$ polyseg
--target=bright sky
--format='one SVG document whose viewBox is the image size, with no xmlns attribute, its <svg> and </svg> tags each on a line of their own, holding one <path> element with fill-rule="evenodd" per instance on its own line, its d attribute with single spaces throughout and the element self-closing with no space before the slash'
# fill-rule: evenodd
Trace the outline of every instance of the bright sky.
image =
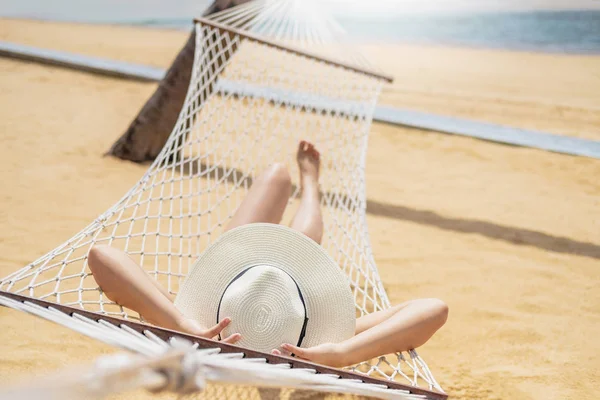
<svg viewBox="0 0 600 400">
<path fill-rule="evenodd" d="M 391 13 L 395 14 L 421 12 L 447 12 L 470 11 L 508 11 L 533 10 L 578 9 L 600 9 L 600 0 L 326 0 L 335 5 L 337 9 L 341 9 L 350 14 L 358 14 L 381 15 Z"/>
<path fill-rule="evenodd" d="M 0 15 L 33 17 L 55 19 L 95 21 L 122 21 L 155 18 L 187 18 L 199 14 L 213 0 L 0 0 Z M 600 0 L 315 0 L 321 8 L 325 4 L 334 7 L 334 15 L 375 17 L 392 16 L 414 13 L 481 11 L 564 9 L 600 9 Z"/>
</svg>

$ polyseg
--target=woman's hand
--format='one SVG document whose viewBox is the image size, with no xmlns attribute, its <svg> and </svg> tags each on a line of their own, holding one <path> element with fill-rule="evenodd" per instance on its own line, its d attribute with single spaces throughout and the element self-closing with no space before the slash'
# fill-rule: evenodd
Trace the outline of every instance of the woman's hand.
<svg viewBox="0 0 600 400">
<path fill-rule="evenodd" d="M 197 336 L 205 338 L 217 340 L 216 339 L 218 336 L 231 322 L 231 318 L 225 318 L 216 325 L 209 329 L 203 329 L 198 322 L 192 319 L 184 319 L 179 322 L 180 330 L 187 333 Z M 223 343 L 233 344 L 237 342 L 241 339 L 241 334 L 235 333 L 222 340 Z"/>
<path fill-rule="evenodd" d="M 344 359 L 344 354 L 339 344 L 335 343 L 326 343 L 320 345 L 308 348 L 302 348 L 289 344 L 283 344 L 281 348 L 299 358 L 316 363 L 334 367 L 341 367 L 346 366 Z M 284 355 L 280 350 L 274 349 L 271 354 L 280 355 Z"/>
</svg>

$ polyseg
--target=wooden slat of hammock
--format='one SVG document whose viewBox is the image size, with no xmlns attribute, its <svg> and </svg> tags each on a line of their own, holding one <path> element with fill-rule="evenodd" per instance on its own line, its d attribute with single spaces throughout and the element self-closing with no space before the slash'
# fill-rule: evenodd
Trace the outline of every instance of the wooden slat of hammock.
<svg viewBox="0 0 600 400">
<path fill-rule="evenodd" d="M 447 400 L 448 394 L 411 386 L 396 382 L 375 378 L 360 374 L 317 364 L 290 357 L 280 356 L 255 351 L 217 341 L 202 338 L 142 323 L 117 318 L 68 306 L 0 290 L 0 295 L 22 303 L 29 302 L 45 308 L 52 308 L 70 316 L 77 314 L 95 321 L 105 321 L 119 328 L 124 325 L 143 335 L 145 331 L 149 331 L 161 339 L 168 343 L 171 338 L 181 338 L 197 345 L 199 349 L 210 349 L 219 348 L 222 353 L 241 353 L 250 358 L 265 358 L 269 364 L 290 364 L 292 369 L 315 369 L 317 373 L 337 375 L 344 379 L 358 380 L 365 383 L 383 385 L 391 389 L 407 391 L 412 394 L 422 395 L 431 400 Z"/>
<path fill-rule="evenodd" d="M 217 29 L 223 32 L 228 32 L 247 40 L 258 43 L 287 52 L 318 61 L 349 70 L 357 73 L 362 74 L 391 83 L 395 80 L 392 76 L 383 74 L 364 68 L 355 66 L 348 63 L 344 63 L 300 49 L 278 43 L 247 32 L 236 29 L 213 21 L 205 18 L 195 18 L 194 22 Z"/>
</svg>

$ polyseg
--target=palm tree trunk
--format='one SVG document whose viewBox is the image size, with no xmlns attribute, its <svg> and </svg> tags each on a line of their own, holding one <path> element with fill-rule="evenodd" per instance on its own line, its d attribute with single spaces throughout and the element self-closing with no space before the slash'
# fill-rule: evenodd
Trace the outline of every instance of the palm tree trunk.
<svg viewBox="0 0 600 400">
<path fill-rule="evenodd" d="M 191 75 L 196 43 L 195 30 L 193 30 L 184 46 L 179 53 L 154 93 L 148 100 L 125 132 L 112 146 L 106 154 L 126 160 L 137 162 L 153 161 L 162 149 L 175 125 L 179 114 L 184 103 Z M 215 0 L 203 14 L 204 17 L 217 12 L 250 1 L 248 0 Z M 206 89 L 210 92 L 205 93 L 204 100 L 212 93 L 214 84 Z M 230 56 L 234 54 L 235 49 L 222 60 L 224 64 Z"/>
</svg>

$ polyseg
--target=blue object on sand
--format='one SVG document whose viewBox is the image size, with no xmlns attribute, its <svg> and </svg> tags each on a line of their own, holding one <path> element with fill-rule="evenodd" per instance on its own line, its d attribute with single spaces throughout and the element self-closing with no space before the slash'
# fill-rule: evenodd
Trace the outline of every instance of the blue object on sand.
<svg viewBox="0 0 600 400">
<path fill-rule="evenodd" d="M 37 62 L 107 75 L 124 78 L 146 81 L 160 81 L 163 77 L 165 73 L 164 69 L 154 67 L 117 61 L 65 52 L 53 50 L 44 49 L 2 41 L 0 41 L 0 56 L 2 56 Z"/>
<path fill-rule="evenodd" d="M 385 106 L 380 106 L 375 109 L 373 117 L 374 121 L 470 137 L 510 145 L 535 148 L 560 153 L 600 159 L 600 141 L 591 140 L 521 129 L 488 123 Z M 10 57 L 118 77 L 146 81 L 161 81 L 166 71 L 160 68 L 57 51 L 44 49 L 0 41 L 0 56 Z M 290 95 L 268 88 L 259 88 L 239 85 L 234 82 L 223 82 L 221 90 L 228 92 L 236 92 L 270 98 L 274 96 L 284 99 Z M 318 108 L 324 99 L 318 99 L 312 104 L 314 99 L 310 98 L 312 106 Z M 337 101 L 342 108 L 353 107 L 351 103 Z M 299 98 L 296 94 L 295 99 Z"/>
<path fill-rule="evenodd" d="M 379 121 L 416 128 L 475 138 L 510 145 L 535 148 L 565 154 L 583 156 L 600 159 L 600 141 L 579 138 L 511 127 L 483 122 L 402 109 L 383 106 L 379 106 L 375 111 L 373 118 Z"/>
</svg>

